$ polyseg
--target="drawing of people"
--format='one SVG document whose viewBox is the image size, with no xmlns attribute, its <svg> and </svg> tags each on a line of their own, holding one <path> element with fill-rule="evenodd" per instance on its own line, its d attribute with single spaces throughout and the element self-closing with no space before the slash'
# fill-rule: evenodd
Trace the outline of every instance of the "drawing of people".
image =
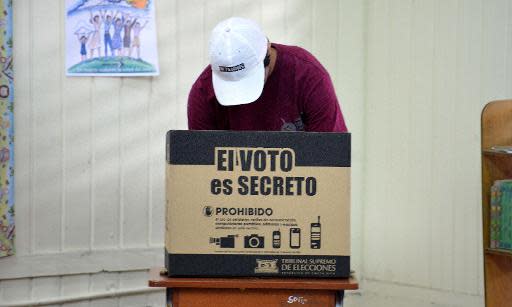
<svg viewBox="0 0 512 307">
<path fill-rule="evenodd" d="M 146 26 L 148 22 L 147 20 L 143 26 L 141 26 L 140 22 L 136 22 L 133 28 L 133 34 L 132 51 L 135 47 L 137 50 L 137 59 L 141 59 L 140 54 L 140 33 L 145 26 Z"/>
<path fill-rule="evenodd" d="M 93 16 L 91 10 L 90 12 L 90 23 L 94 26 L 94 30 L 91 37 L 89 41 L 90 57 L 91 58 L 95 57 L 94 56 L 94 50 L 98 48 L 98 56 L 101 56 L 101 48 L 100 29 L 101 25 L 100 16 L 98 15 Z"/>
<path fill-rule="evenodd" d="M 78 41 L 79 41 L 81 45 L 80 52 L 81 57 L 81 61 L 85 61 L 87 58 L 87 52 L 86 45 L 89 39 L 91 32 L 87 33 L 74 33 L 77 35 Z"/>
<path fill-rule="evenodd" d="M 131 56 L 131 35 L 132 29 L 136 22 L 137 22 L 137 18 L 136 18 L 132 21 L 128 16 L 124 18 L 127 20 L 124 24 L 124 34 L 123 41 L 124 53 L 125 57 L 126 55 Z"/>
<path fill-rule="evenodd" d="M 107 12 L 105 11 L 100 11 L 101 18 L 104 26 L 104 35 L 105 53 L 105 57 L 108 56 L 108 48 L 110 48 L 111 54 L 113 57 L 114 55 L 114 51 L 112 47 L 112 38 L 110 34 L 110 29 L 113 25 L 113 20 L 115 20 L 117 14 L 112 16 L 112 14 L 107 14 Z"/>
<path fill-rule="evenodd" d="M 120 18 L 115 19 L 114 28 L 114 33 L 112 43 L 112 50 L 114 50 L 114 55 L 121 56 L 122 56 L 122 43 L 121 32 L 123 29 L 124 17 Z"/>
</svg>

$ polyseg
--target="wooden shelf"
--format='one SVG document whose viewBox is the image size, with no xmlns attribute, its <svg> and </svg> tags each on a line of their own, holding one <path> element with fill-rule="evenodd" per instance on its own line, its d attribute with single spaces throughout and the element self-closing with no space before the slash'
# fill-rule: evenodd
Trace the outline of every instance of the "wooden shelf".
<svg viewBox="0 0 512 307">
<path fill-rule="evenodd" d="M 498 255 L 512 257 L 512 250 L 501 249 L 493 248 L 486 248 L 485 251 L 486 254 Z"/>
<path fill-rule="evenodd" d="M 484 156 L 494 156 L 507 157 L 512 157 L 512 153 L 504 152 L 492 149 L 485 149 L 481 151 Z"/>
<path fill-rule="evenodd" d="M 508 153 L 493 149 L 494 146 L 508 146 L 512 144 L 512 100 L 505 100 L 501 101 L 494 101 L 487 104 L 482 113 L 481 126 L 482 182 L 482 209 L 483 239 L 485 282 L 485 298 L 487 307 L 498 307 L 509 306 L 512 299 L 512 273 L 512 251 L 501 249 L 489 248 L 490 244 L 490 217 L 491 187 L 496 180 L 512 179 L 512 153 Z"/>
<path fill-rule="evenodd" d="M 299 306 L 342 306 L 344 290 L 357 290 L 359 286 L 357 281 L 354 277 L 344 279 L 334 278 L 330 279 L 294 278 L 257 278 L 253 277 L 241 278 L 212 278 L 168 277 L 164 268 L 156 267 L 150 269 L 148 287 L 156 287 L 165 288 L 167 306 L 185 307 L 202 307 L 206 306 L 215 307 L 240 306 L 249 307 L 256 307 L 267 306 L 271 307 L 288 306 L 291 298 L 302 299 L 293 304 Z"/>
<path fill-rule="evenodd" d="M 169 277 L 159 274 L 163 268 L 152 268 L 150 272 L 149 287 L 182 288 L 231 289 L 290 289 L 313 290 L 357 290 L 359 286 L 357 280 L 353 277 L 345 279 L 312 279 L 286 278 L 195 278 Z"/>
</svg>

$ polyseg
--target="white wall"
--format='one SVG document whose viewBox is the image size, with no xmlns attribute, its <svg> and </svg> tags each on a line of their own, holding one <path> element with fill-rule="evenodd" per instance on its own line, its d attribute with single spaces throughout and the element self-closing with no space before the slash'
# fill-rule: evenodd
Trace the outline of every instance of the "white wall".
<svg viewBox="0 0 512 307">
<path fill-rule="evenodd" d="M 365 115 L 366 138 L 364 193 L 364 239 L 363 268 L 367 290 L 394 296 L 451 306 L 483 306 L 483 277 L 480 176 L 480 114 L 485 102 L 512 97 L 512 0 L 368 0 L 367 96 Z"/>
<path fill-rule="evenodd" d="M 197 0 L 156 1 L 161 75 L 155 78 L 66 78 L 64 72 L 64 1 L 42 1 L 14 0 L 15 58 L 15 127 L 17 256 L 0 259 L 0 304 L 14 305 L 44 300 L 58 300 L 62 298 L 130 289 L 143 290 L 147 281 L 146 268 L 163 264 L 164 164 L 164 136 L 168 129 L 186 129 L 186 101 L 190 86 L 207 63 L 207 41 L 210 29 L 220 20 L 233 15 L 249 17 L 260 22 L 272 41 L 303 46 L 313 52 L 332 74 L 349 127 L 354 134 L 353 193 L 354 205 L 353 216 L 353 266 L 359 273 L 361 265 L 362 212 L 361 191 L 362 185 L 364 81 L 364 2 L 353 0 L 298 1 L 272 0 L 217 1 Z M 129 297 L 85 301 L 75 306 L 163 306 L 163 296 L 160 292 Z"/>
</svg>

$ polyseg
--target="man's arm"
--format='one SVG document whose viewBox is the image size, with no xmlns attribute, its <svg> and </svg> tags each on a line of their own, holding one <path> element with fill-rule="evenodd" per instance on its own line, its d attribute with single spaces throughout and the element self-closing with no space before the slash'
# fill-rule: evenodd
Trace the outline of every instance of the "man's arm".
<svg viewBox="0 0 512 307">
<path fill-rule="evenodd" d="M 305 93 L 304 100 L 304 122 L 306 131 L 323 132 L 347 132 L 347 128 L 336 95 L 331 79 L 328 75 L 324 75 L 310 81 Z"/>
</svg>

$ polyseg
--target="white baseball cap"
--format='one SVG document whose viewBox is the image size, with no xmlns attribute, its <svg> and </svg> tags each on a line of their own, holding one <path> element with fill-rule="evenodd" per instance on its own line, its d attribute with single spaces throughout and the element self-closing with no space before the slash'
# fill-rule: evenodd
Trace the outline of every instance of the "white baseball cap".
<svg viewBox="0 0 512 307">
<path fill-rule="evenodd" d="M 213 86 L 216 97 L 220 104 L 227 106 L 246 104 L 253 102 L 259 98 L 263 90 L 265 74 L 264 60 L 267 53 L 267 38 L 256 22 L 251 20 L 237 17 L 233 17 L 219 23 L 212 31 L 209 44 L 209 55 L 212 72 L 212 78 Z"/>
</svg>

